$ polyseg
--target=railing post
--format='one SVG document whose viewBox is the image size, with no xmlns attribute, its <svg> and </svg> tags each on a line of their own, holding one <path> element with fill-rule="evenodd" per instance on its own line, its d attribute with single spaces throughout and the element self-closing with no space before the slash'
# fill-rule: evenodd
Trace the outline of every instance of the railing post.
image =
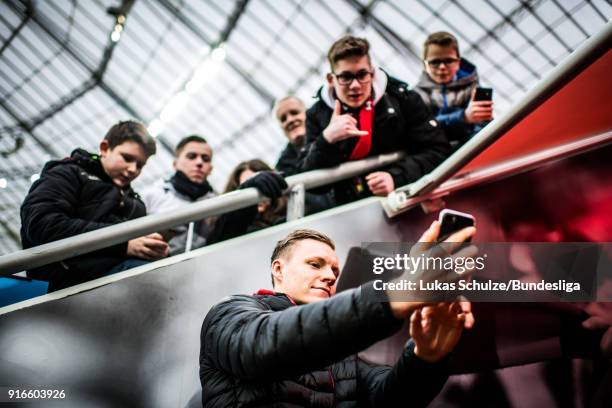
<svg viewBox="0 0 612 408">
<path fill-rule="evenodd" d="M 290 221 L 304 217 L 305 209 L 305 187 L 303 183 L 295 184 L 290 191 L 289 197 L 287 205 L 287 221 Z"/>
<path fill-rule="evenodd" d="M 194 221 L 193 221 L 189 223 L 188 228 L 185 246 L 185 253 L 190 252 L 192 247 L 194 231 Z"/>
</svg>

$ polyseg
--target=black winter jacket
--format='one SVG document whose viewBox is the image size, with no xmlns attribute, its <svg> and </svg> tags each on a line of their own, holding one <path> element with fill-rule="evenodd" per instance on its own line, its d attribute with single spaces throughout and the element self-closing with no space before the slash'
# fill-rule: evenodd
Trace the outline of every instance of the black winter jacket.
<svg viewBox="0 0 612 408">
<path fill-rule="evenodd" d="M 430 111 L 425 105 L 419 95 L 408 89 L 407 84 L 391 77 L 387 77 L 383 95 L 374 104 L 375 111 L 372 133 L 372 145 L 368 157 L 396 151 L 406 151 L 407 157 L 381 170 L 391 173 L 396 188 L 414 181 L 431 171 L 450 154 L 450 146 L 443 132 Z M 319 100 L 307 111 L 306 128 L 307 126 L 306 147 L 300 154 L 298 165 L 299 172 L 336 166 L 348 160 L 359 138 L 349 138 L 334 144 L 328 143 L 322 135 L 323 131 L 329 124 L 333 111 L 328 89 L 322 88 L 318 93 Z M 338 205 L 372 195 L 363 179 L 364 175 L 359 178 L 338 183 L 333 187 Z M 387 76 L 382 70 L 376 70 L 376 76 Z"/>
<path fill-rule="evenodd" d="M 375 407 L 417 407 L 427 405 L 441 389 L 447 378 L 444 365 L 426 363 L 414 355 L 412 342 L 408 343 L 403 354 L 394 367 L 368 365 L 354 354 L 398 330 L 402 323 L 393 317 L 387 303 L 376 302 L 373 295 L 365 296 L 360 288 L 343 292 L 327 300 L 295 307 L 291 300 L 282 294 L 255 295 L 251 296 L 241 295 L 229 297 L 212 308 L 205 318 L 201 332 L 200 375 L 203 391 L 203 406 L 208 407 Z"/>
<path fill-rule="evenodd" d="M 282 173 L 284 177 L 286 177 L 297 174 L 299 173 L 297 165 L 300 149 L 296 146 L 288 142 L 287 144 L 281 153 L 277 162 L 275 166 L 275 169 Z"/>
<path fill-rule="evenodd" d="M 281 153 L 279 158 L 274 168 L 279 171 L 286 177 L 300 173 L 298 166 L 298 160 L 301 149 L 290 143 L 289 142 Z M 320 194 L 310 192 L 306 192 L 305 197 L 305 215 L 313 214 L 334 207 L 334 200 L 331 193 L 324 191 Z"/>
<path fill-rule="evenodd" d="M 46 162 L 40 177 L 32 186 L 21 207 L 21 236 L 23 248 L 28 248 L 98 229 L 146 215 L 145 205 L 131 188 L 122 190 L 114 184 L 105 172 L 98 156 L 77 148 L 68 159 Z M 49 281 L 49 291 L 60 289 L 100 277 L 113 267 L 127 258 L 127 242 L 28 271 L 28 276 Z"/>
</svg>

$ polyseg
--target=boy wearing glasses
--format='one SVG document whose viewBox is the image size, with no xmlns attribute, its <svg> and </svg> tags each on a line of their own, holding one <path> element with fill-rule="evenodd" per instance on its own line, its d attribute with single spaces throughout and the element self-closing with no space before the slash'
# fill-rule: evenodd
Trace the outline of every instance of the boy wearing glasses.
<svg viewBox="0 0 612 408">
<path fill-rule="evenodd" d="M 373 195 L 385 196 L 398 187 L 414 181 L 432 170 L 449 155 L 450 148 L 444 134 L 418 94 L 409 90 L 406 84 L 389 76 L 382 70 L 373 66 L 369 54 L 369 44 L 367 40 L 346 35 L 334 43 L 328 53 L 331 72 L 327 74 L 327 81 L 318 93 L 318 100 L 306 113 L 306 146 L 300 154 L 298 166 L 300 171 L 336 166 L 344 162 L 396 151 L 406 151 L 406 158 L 379 170 L 337 183 L 332 187 L 337 205 Z"/>
<path fill-rule="evenodd" d="M 493 119 L 493 101 L 474 101 L 475 90 L 478 86 L 478 76 L 476 67 L 465 59 L 460 57 L 457 38 L 446 32 L 437 32 L 428 36 L 423 47 L 423 59 L 424 69 L 415 89 L 434 113 L 437 120 L 443 128 L 452 146 L 458 148 L 483 127 L 489 121 Z"/>
<path fill-rule="evenodd" d="M 177 209 L 194 202 L 214 197 L 216 194 L 207 180 L 213 169 L 212 162 L 213 153 L 212 149 L 205 139 L 197 135 L 191 135 L 180 140 L 175 149 L 175 157 L 173 164 L 176 173 L 169 179 L 153 185 L 142 194 L 148 214 L 171 211 Z M 174 227 L 170 230 L 163 232 L 164 237 L 170 243 L 170 255 L 175 255 L 189 249 L 203 247 L 206 243 L 206 239 L 210 232 L 212 220 L 205 219 L 185 225 Z"/>
</svg>

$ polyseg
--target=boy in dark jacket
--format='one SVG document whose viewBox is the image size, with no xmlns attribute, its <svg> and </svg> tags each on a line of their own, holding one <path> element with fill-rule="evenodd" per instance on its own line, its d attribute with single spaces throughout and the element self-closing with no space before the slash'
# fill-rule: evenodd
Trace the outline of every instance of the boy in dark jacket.
<svg viewBox="0 0 612 408">
<path fill-rule="evenodd" d="M 91 154 L 82 149 L 75 149 L 69 158 L 46 163 L 40 177 L 32 186 L 21 207 L 21 240 L 24 248 L 29 248 L 137 218 L 146 215 L 145 206 L 129 185 L 140 173 L 147 160 L 156 151 L 155 142 L 142 124 L 130 120 L 113 125 L 101 142 L 99 154 Z M 167 256 L 168 246 L 161 235 L 155 233 L 119 244 L 28 271 L 28 276 L 49 281 L 49 292 L 74 285 Z"/>
<path fill-rule="evenodd" d="M 438 122 L 444 130 L 453 148 L 458 148 L 481 129 L 489 121 L 493 119 L 493 101 L 474 101 L 475 89 L 480 85 L 476 67 L 465 59 L 460 57 L 458 42 L 454 36 L 446 32 L 437 32 L 428 36 L 423 47 L 423 60 L 424 68 L 415 90 L 434 113 Z"/>
<path fill-rule="evenodd" d="M 423 303 L 392 301 L 385 303 L 378 301 L 370 294 L 368 285 L 335 295 L 339 267 L 334 244 L 326 235 L 311 230 L 297 230 L 278 242 L 271 258 L 271 269 L 274 291 L 262 290 L 252 296 L 240 295 L 228 297 L 213 307 L 206 316 L 201 330 L 200 378 L 203 389 L 203 406 L 209 407 L 267 406 L 284 407 L 424 407 L 435 397 L 446 381 L 445 358 L 455 346 L 464 328 L 471 328 L 475 322 L 468 305 L 437 303 L 425 307 Z M 355 354 L 399 330 L 405 319 L 410 319 L 410 332 L 412 337 L 394 367 L 369 365 Z M 434 242 L 440 232 L 437 221 L 421 238 L 420 242 Z M 460 243 L 475 234 L 475 229 L 471 227 L 454 234 L 450 239 Z"/>
<path fill-rule="evenodd" d="M 442 131 L 421 98 L 404 83 L 388 76 L 385 72 L 372 66 L 369 54 L 369 43 L 365 39 L 346 36 L 333 43 L 328 54 L 331 72 L 327 74 L 327 82 L 318 93 L 319 100 L 306 112 L 306 146 L 300 154 L 298 168 L 300 172 L 339 165 L 344 162 L 397 151 L 405 151 L 405 158 L 380 170 L 335 184 L 333 188 L 337 205 L 372 195 L 385 196 L 396 188 L 417 180 L 431 171 L 449 155 L 450 147 Z"/>
</svg>

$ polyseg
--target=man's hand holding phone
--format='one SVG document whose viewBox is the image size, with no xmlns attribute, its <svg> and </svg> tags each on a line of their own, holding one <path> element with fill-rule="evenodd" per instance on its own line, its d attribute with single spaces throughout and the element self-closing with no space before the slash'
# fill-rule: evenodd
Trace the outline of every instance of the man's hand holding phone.
<svg viewBox="0 0 612 408">
<path fill-rule="evenodd" d="M 447 257 L 445 256 L 462 257 L 474 257 L 477 253 L 477 248 L 473 245 L 465 246 L 465 242 L 471 239 L 476 234 L 476 228 L 473 226 L 466 227 L 452 233 L 442 242 L 438 241 L 442 224 L 436 220 L 431 225 L 423 234 L 411 250 L 410 257 L 417 257 L 421 255 Z M 408 301 L 402 300 L 402 295 L 392 291 L 387 291 L 390 301 L 391 309 L 394 316 L 401 319 L 406 318 L 411 315 L 413 311 L 422 307 L 428 303 L 424 300 L 414 301 Z M 444 271 L 437 272 L 435 271 L 429 271 L 420 278 L 429 281 L 440 280 L 457 279 L 469 275 L 469 270 L 461 275 L 455 273 L 449 274 Z M 473 317 L 471 317 L 471 305 L 467 302 L 460 302 L 461 310 L 469 311 L 470 317 L 467 318 L 465 328 L 473 326 Z"/>
<path fill-rule="evenodd" d="M 415 344 L 414 354 L 418 357 L 429 362 L 436 362 L 441 360 L 453 350 L 460 338 L 463 330 L 473 328 L 475 320 L 471 310 L 471 303 L 463 298 L 453 302 L 434 302 L 436 303 L 390 301 L 392 311 L 397 318 L 410 318 L 410 334 Z M 477 232 L 474 226 L 468 226 L 452 233 L 443 241 L 443 245 L 438 241 L 442 224 L 438 221 L 434 221 L 427 231 L 423 234 L 415 247 L 420 246 L 439 254 L 448 251 L 447 256 L 474 256 L 476 251 L 474 246 L 463 247 L 455 255 L 450 255 Z M 411 252 L 411 256 L 417 255 Z M 390 294 L 390 299 L 394 298 Z"/>
</svg>

